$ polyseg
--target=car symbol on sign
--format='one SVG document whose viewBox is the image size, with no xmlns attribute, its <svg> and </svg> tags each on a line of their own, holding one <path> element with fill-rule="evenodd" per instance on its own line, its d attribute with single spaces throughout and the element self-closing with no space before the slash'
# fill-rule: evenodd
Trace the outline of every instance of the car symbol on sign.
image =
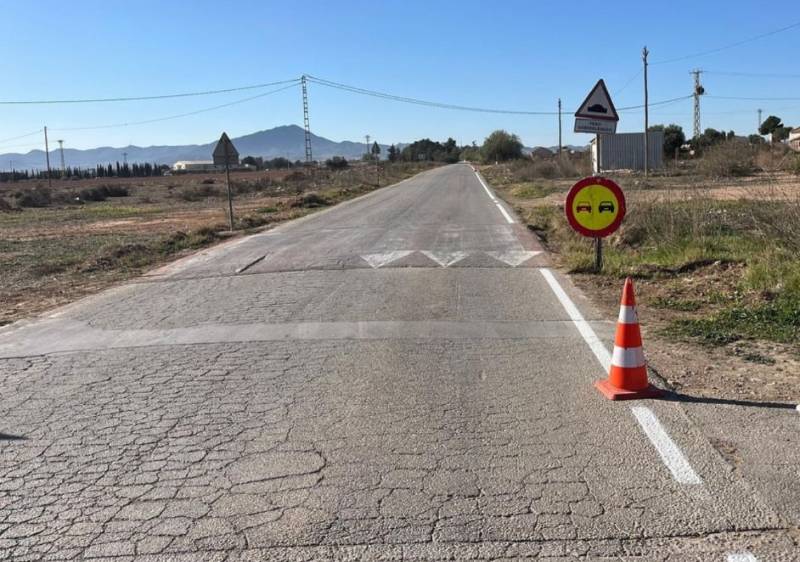
<svg viewBox="0 0 800 562">
<path fill-rule="evenodd" d="M 585 201 L 579 201 L 577 204 L 576 208 L 576 212 L 586 212 L 591 213 L 592 209 L 591 205 L 589 202 Z"/>
<path fill-rule="evenodd" d="M 610 212 L 613 213 L 615 209 L 614 203 L 610 201 L 601 201 L 599 205 L 598 209 L 600 213 L 606 212 Z"/>
<path fill-rule="evenodd" d="M 587 111 L 589 112 L 606 114 L 608 111 L 608 109 L 602 105 L 598 103 L 588 106 Z"/>
</svg>

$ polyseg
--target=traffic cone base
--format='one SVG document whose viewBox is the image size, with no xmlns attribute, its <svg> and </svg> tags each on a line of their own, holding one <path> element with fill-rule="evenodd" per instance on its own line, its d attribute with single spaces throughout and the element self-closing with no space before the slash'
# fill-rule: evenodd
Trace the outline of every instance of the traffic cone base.
<svg viewBox="0 0 800 562">
<path fill-rule="evenodd" d="M 663 394 L 662 390 L 650 384 L 645 388 L 641 390 L 627 390 L 616 387 L 610 384 L 608 380 L 595 381 L 595 386 L 607 399 L 620 401 L 623 400 L 629 400 L 655 398 L 659 397 Z"/>
</svg>

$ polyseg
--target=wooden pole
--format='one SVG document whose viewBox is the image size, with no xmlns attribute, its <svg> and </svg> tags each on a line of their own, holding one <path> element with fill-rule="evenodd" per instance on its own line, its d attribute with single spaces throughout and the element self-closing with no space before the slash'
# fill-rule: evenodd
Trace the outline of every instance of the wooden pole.
<svg viewBox="0 0 800 562">
<path fill-rule="evenodd" d="M 49 148 L 48 139 L 47 128 L 45 125 L 44 130 L 44 135 L 46 151 L 46 162 L 47 170 L 48 188 L 52 187 L 50 162 L 49 155 Z"/>
<path fill-rule="evenodd" d="M 642 53 L 644 68 L 644 174 L 647 178 L 649 171 L 649 143 L 648 132 L 649 124 L 648 101 L 648 63 L 647 59 L 649 52 L 645 46 Z"/>
<path fill-rule="evenodd" d="M 226 181 L 228 201 L 229 221 L 230 230 L 234 231 L 234 216 L 232 200 L 232 190 L 230 180 L 230 157 L 227 143 L 224 144 L 225 160 Z"/>
</svg>

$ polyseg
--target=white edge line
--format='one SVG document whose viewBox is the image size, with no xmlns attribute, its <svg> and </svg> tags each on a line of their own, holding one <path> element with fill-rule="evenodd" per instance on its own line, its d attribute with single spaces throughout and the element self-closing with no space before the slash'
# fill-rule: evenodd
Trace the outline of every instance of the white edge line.
<svg viewBox="0 0 800 562">
<path fill-rule="evenodd" d="M 611 355 L 603 343 L 582 315 L 576 306 L 560 285 L 551 271 L 547 268 L 540 268 L 539 270 L 558 299 L 583 338 L 590 348 L 598 360 L 602 367 L 606 372 L 610 369 L 611 363 Z"/>
<path fill-rule="evenodd" d="M 476 177 L 490 198 L 495 204 L 503 215 L 509 224 L 513 224 L 516 222 L 514 220 L 506 210 L 501 203 L 495 196 L 491 191 L 478 172 L 474 171 Z"/>
<path fill-rule="evenodd" d="M 703 484 L 701 480 L 679 448 L 669 436 L 653 412 L 648 407 L 639 407 L 633 406 L 631 410 L 645 433 L 661 457 L 664 463 L 678 482 L 685 484 Z M 546 268 L 539 268 L 541 273 L 581 335 L 607 373 L 610 369 L 611 357 L 607 349 L 558 282 L 552 272 Z"/>
<path fill-rule="evenodd" d="M 672 474 L 675 480 L 682 484 L 701 485 L 702 481 L 674 441 L 670 438 L 663 426 L 650 408 L 643 406 L 632 406 L 631 410 L 644 432 L 653 444 L 664 463 Z"/>
</svg>

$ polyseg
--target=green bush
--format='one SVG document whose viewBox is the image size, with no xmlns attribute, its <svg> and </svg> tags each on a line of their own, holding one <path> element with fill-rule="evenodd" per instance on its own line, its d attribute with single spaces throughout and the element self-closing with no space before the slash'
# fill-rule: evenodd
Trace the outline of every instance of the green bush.
<svg viewBox="0 0 800 562">
<path fill-rule="evenodd" d="M 18 192 L 15 194 L 17 205 L 21 207 L 37 208 L 46 207 L 52 203 L 52 194 L 50 190 L 42 186 L 38 186 L 33 189 L 23 192 Z"/>
</svg>

